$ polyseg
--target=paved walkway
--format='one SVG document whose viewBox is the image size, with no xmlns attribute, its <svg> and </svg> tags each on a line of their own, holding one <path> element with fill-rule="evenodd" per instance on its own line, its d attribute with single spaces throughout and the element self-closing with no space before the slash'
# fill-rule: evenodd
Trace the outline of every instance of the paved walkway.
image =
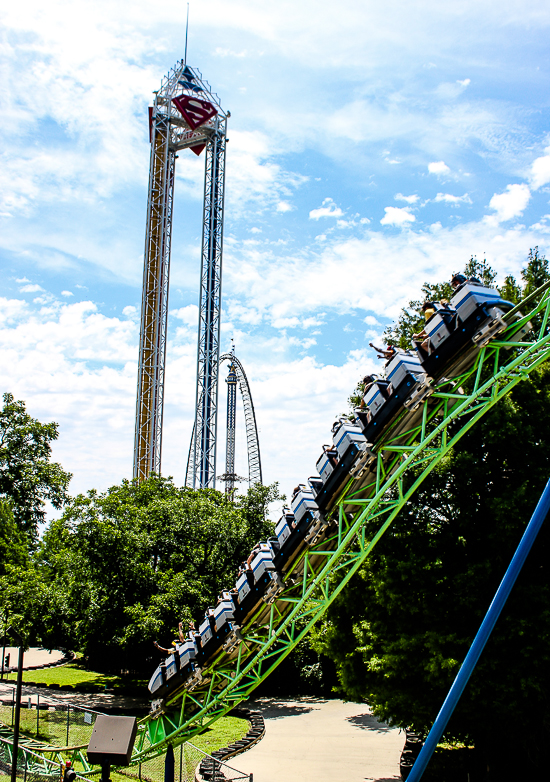
<svg viewBox="0 0 550 782">
<path fill-rule="evenodd" d="M 24 669 L 29 667 L 60 662 L 64 657 L 64 653 L 58 650 L 51 651 L 40 647 L 33 647 L 24 652 L 23 665 Z M 18 662 L 18 649 L 15 647 L 6 647 L 4 655 L 10 655 L 10 668 L 17 668 Z M 0 654 L 4 648 L 0 646 Z"/>
<path fill-rule="evenodd" d="M 251 749 L 227 762 L 247 773 L 253 773 L 255 782 L 392 782 L 400 779 L 399 760 L 405 739 L 404 733 L 377 721 L 366 705 L 333 700 L 306 698 L 295 701 L 272 699 L 259 699 L 246 705 L 262 711 L 266 725 L 265 737 Z"/>
<path fill-rule="evenodd" d="M 121 695 L 112 692 L 100 693 L 80 693 L 44 688 L 30 693 L 31 688 L 27 688 L 23 684 L 22 702 L 26 705 L 29 700 L 34 707 L 38 700 L 42 704 L 49 703 L 53 705 L 62 703 L 77 706 L 99 712 L 110 712 L 114 710 L 124 713 L 132 713 L 139 712 L 145 714 L 149 709 L 150 703 L 147 698 Z M 0 700 L 12 700 L 15 683 L 8 684 L 0 682 Z"/>
</svg>

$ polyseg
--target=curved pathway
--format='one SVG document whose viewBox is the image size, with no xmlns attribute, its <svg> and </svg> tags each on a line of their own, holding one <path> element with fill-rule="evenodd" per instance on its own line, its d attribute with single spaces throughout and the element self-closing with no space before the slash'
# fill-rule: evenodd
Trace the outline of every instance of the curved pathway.
<svg viewBox="0 0 550 782">
<path fill-rule="evenodd" d="M 254 775 L 254 782 L 391 782 L 401 779 L 399 771 L 399 758 L 405 742 L 405 733 L 377 721 L 366 704 L 308 698 L 293 701 L 266 698 L 248 702 L 247 707 L 260 710 L 265 718 L 266 732 L 264 738 L 252 748 L 239 756 L 239 767 Z"/>
<path fill-rule="evenodd" d="M 31 647 L 24 653 L 23 662 L 23 668 L 26 669 L 37 666 L 46 665 L 54 665 L 62 662 L 65 656 L 64 652 L 57 650 L 48 650 L 42 647 Z M 10 658 L 10 668 L 16 668 L 18 664 L 18 648 L 14 647 L 6 646 L 4 654 Z M 0 645 L 0 654 L 4 648 Z"/>
</svg>

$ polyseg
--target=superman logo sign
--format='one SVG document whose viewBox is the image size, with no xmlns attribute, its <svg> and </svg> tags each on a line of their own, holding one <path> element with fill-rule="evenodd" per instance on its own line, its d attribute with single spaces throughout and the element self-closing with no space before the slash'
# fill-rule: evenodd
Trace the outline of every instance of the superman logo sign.
<svg viewBox="0 0 550 782">
<path fill-rule="evenodd" d="M 172 99 L 172 101 L 184 118 L 191 129 L 194 130 L 216 115 L 217 111 L 211 103 L 192 96 L 182 95 Z"/>
</svg>

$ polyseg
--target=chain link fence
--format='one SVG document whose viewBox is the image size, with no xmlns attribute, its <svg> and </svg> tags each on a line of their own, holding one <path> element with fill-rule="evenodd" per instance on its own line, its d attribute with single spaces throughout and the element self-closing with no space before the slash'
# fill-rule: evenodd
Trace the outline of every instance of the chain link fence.
<svg viewBox="0 0 550 782">
<path fill-rule="evenodd" d="M 59 748 L 88 745 L 98 712 L 71 704 L 59 702 L 31 688 L 23 687 L 20 714 L 20 730 L 22 735 Z M 252 782 L 252 776 L 235 769 L 186 741 L 174 749 L 174 782 Z M 60 764 L 46 759 L 27 748 L 20 747 L 18 755 L 18 777 L 22 776 L 25 782 L 38 782 L 52 778 L 60 779 Z M 134 766 L 117 770 L 110 775 L 113 781 L 122 782 L 123 778 L 136 779 L 146 782 L 165 782 L 165 755 L 161 755 Z M 0 722 L 12 730 L 14 726 L 15 704 L 15 687 L 11 693 L 0 693 Z M 11 743 L 0 736 L 0 776 L 11 773 Z M 98 782 L 98 774 L 91 778 Z"/>
<path fill-rule="evenodd" d="M 63 769 L 60 763 L 49 759 L 25 747 L 20 746 L 18 751 L 17 764 L 17 778 L 25 782 L 49 782 L 62 779 Z M 12 768 L 13 747 L 10 741 L 0 737 L 0 778 L 10 776 Z M 77 774 L 77 782 L 89 782 L 83 777 Z"/>
<path fill-rule="evenodd" d="M 98 712 L 69 704 L 57 702 L 48 696 L 41 695 L 38 691 L 24 687 L 22 692 L 20 716 L 20 731 L 28 737 L 59 747 L 87 745 L 89 741 Z M 10 694 L 6 693 L 0 697 L 0 722 L 13 729 L 15 710 L 15 687 Z"/>
<path fill-rule="evenodd" d="M 227 782 L 253 782 L 253 776 L 238 770 L 206 753 L 189 742 L 185 742 L 174 749 L 174 782 Z M 165 755 L 151 759 L 141 764 L 126 769 L 118 770 L 121 775 L 146 782 L 163 782 L 165 769 Z"/>
</svg>

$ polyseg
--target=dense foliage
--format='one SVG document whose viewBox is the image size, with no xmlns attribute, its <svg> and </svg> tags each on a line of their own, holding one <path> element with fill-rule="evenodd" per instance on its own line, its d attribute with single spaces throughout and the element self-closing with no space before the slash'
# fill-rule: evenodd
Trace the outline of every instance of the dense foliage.
<svg viewBox="0 0 550 782">
<path fill-rule="evenodd" d="M 144 482 L 126 481 L 102 494 L 92 491 L 73 500 L 60 518 L 49 524 L 24 581 L 12 571 L 4 580 L 4 602 L 29 608 L 19 612 L 30 639 L 40 639 L 45 645 L 81 650 L 96 667 L 106 670 L 148 668 L 155 639 L 169 646 L 180 621 L 199 620 L 207 605 L 215 602 L 222 587 L 233 584 L 238 566 L 258 540 L 272 534 L 273 526 L 265 517 L 269 502 L 279 498 L 277 488 L 256 485 L 233 503 L 223 494 L 214 490 L 194 490 L 176 487 L 170 479 L 153 476 Z"/>
<path fill-rule="evenodd" d="M 36 540 L 39 524 L 45 520 L 44 501 L 48 499 L 56 509 L 61 508 L 68 498 L 67 490 L 71 475 L 63 470 L 59 464 L 51 462 L 51 442 L 58 438 L 58 428 L 56 423 L 43 424 L 29 415 L 26 411 L 24 401 L 15 401 L 12 394 L 6 392 L 3 396 L 4 405 L 0 412 L 0 498 L 8 499 L 17 527 L 27 534 L 31 543 Z"/>
<path fill-rule="evenodd" d="M 337 665 L 341 691 L 351 699 L 366 699 L 379 716 L 395 724 L 425 730 L 430 727 L 457 672 L 550 475 L 550 367 L 547 363 L 518 386 L 462 438 L 454 450 L 413 496 L 352 583 L 331 608 L 316 635 L 315 647 L 329 655 Z M 550 735 L 550 706 L 547 696 L 550 686 L 550 525 L 547 521 L 448 728 L 448 736 L 473 739 L 495 768 L 503 759 L 511 769 L 516 754 L 524 771 L 532 761 L 542 761 Z M 548 263 L 535 249 L 530 254 L 520 287 L 512 277 L 505 281 L 509 298 L 525 296 L 549 278 Z M 392 333 L 406 335 L 414 316 L 405 313 Z M 478 271 L 494 274 L 486 265 Z"/>
</svg>

